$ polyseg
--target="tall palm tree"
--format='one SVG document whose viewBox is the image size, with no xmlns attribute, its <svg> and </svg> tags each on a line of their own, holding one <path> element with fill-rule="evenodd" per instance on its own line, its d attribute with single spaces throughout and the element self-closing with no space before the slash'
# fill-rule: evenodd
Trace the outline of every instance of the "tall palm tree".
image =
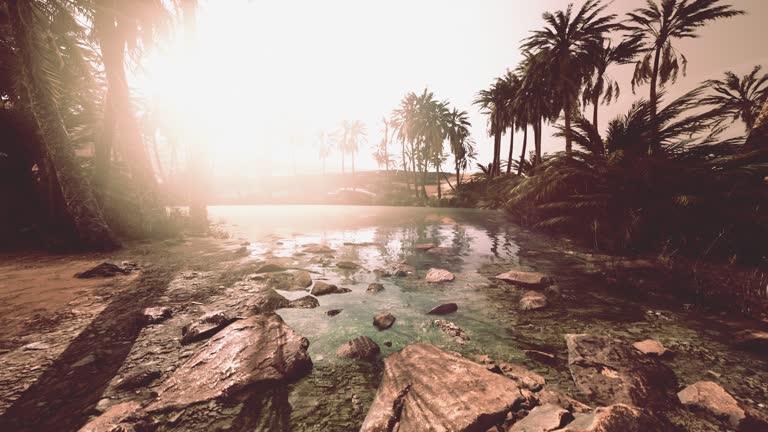
<svg viewBox="0 0 768 432">
<path fill-rule="evenodd" d="M 328 137 L 324 131 L 320 131 L 317 135 L 318 153 L 322 163 L 322 175 L 325 176 L 326 172 L 326 161 L 331 152 L 332 148 L 329 141 Z"/>
<path fill-rule="evenodd" d="M 53 178 L 67 213 L 74 225 L 76 234 L 81 245 L 85 247 L 97 249 L 112 249 L 120 244 L 107 225 L 89 183 L 82 173 L 75 154 L 75 149 L 60 110 L 61 79 L 58 74 L 60 57 L 51 51 L 51 47 L 46 35 L 49 23 L 43 13 L 42 6 L 35 1 L 23 0 L 6 0 L 10 23 L 20 59 L 20 79 L 24 96 L 41 135 L 45 160 L 50 161 L 49 173 Z"/>
<path fill-rule="evenodd" d="M 392 126 L 393 122 L 384 117 L 381 119 L 382 125 L 382 138 L 379 144 L 375 149 L 373 156 L 379 166 L 384 166 L 386 174 L 388 174 L 392 160 L 392 156 L 389 152 L 388 146 L 390 138 L 390 129 Z"/>
<path fill-rule="evenodd" d="M 415 145 L 416 135 L 414 125 L 418 107 L 418 96 L 413 92 L 408 92 L 400 102 L 400 106 L 393 111 L 391 117 L 396 135 L 401 144 L 401 153 L 403 170 L 406 174 L 406 183 L 409 188 L 407 171 L 408 173 L 409 162 L 413 169 L 414 177 L 414 189 L 416 189 L 415 168 L 414 160 L 415 156 Z"/>
<path fill-rule="evenodd" d="M 420 145 L 418 156 L 419 167 L 422 174 L 422 198 L 427 199 L 426 184 L 430 163 L 435 166 L 438 178 L 437 182 L 438 198 L 441 198 L 441 192 L 440 169 L 443 156 L 443 144 L 447 136 L 447 118 L 449 113 L 446 102 L 437 101 L 432 93 L 425 89 L 418 99 L 417 104 L 417 115 L 415 121 L 415 129 L 417 136 L 417 141 Z"/>
<path fill-rule="evenodd" d="M 509 148 L 506 173 L 510 174 L 512 166 L 514 143 L 514 135 L 516 128 L 518 121 L 517 115 L 518 113 L 518 98 L 521 86 L 521 80 L 514 72 L 508 70 L 506 74 L 501 78 L 503 91 L 506 99 L 504 109 L 505 113 L 504 117 L 505 125 L 509 130 L 510 141 Z"/>
<path fill-rule="evenodd" d="M 350 153 L 351 159 L 351 167 L 353 179 L 355 175 L 355 155 L 358 150 L 360 145 L 365 143 L 367 139 L 367 133 L 366 126 L 360 120 L 350 121 L 344 120 L 342 126 L 344 141 L 343 145 L 346 152 Z"/>
<path fill-rule="evenodd" d="M 500 163 L 501 137 L 506 127 L 505 116 L 506 95 L 504 91 L 503 82 L 497 78 L 489 88 L 479 91 L 473 103 L 481 108 L 481 112 L 488 115 L 488 135 L 494 138 L 493 160 L 491 164 L 491 169 L 489 175 L 492 178 L 500 173 Z"/>
<path fill-rule="evenodd" d="M 641 42 L 638 37 L 634 36 L 622 41 L 614 46 L 610 39 L 605 38 L 597 43 L 588 45 L 587 51 L 588 71 L 584 85 L 582 97 L 584 105 L 591 103 L 593 108 L 592 125 L 598 128 L 598 109 L 602 99 L 602 104 L 609 104 L 620 96 L 620 85 L 606 73 L 609 66 L 627 64 L 633 61 L 641 49 Z"/>
<path fill-rule="evenodd" d="M 662 87 L 669 82 L 675 82 L 679 73 L 686 74 L 687 58 L 672 45 L 674 39 L 693 38 L 698 37 L 697 30 L 707 23 L 715 20 L 733 17 L 744 13 L 744 11 L 736 9 L 720 0 L 659 0 L 646 0 L 646 7 L 636 9 L 629 13 L 623 27 L 644 42 L 644 56 L 637 61 L 632 81 L 632 87 L 646 83 L 650 83 L 650 106 L 651 118 L 655 121 L 659 97 L 657 87 Z M 659 143 L 654 139 L 649 144 L 649 151 L 659 150 Z"/>
<path fill-rule="evenodd" d="M 552 82 L 553 77 L 547 73 L 548 63 L 544 53 L 532 53 L 526 50 L 523 54 L 525 58 L 517 68 L 517 72 L 521 79 L 521 87 L 518 98 L 526 114 L 527 121 L 532 127 L 534 135 L 535 156 L 532 162 L 533 167 L 537 165 L 542 161 L 542 129 L 544 121 L 550 121 L 557 115 L 558 95 L 554 90 L 555 86 Z"/>
<path fill-rule="evenodd" d="M 707 80 L 702 84 L 713 92 L 709 95 L 704 97 L 701 102 L 705 104 L 717 106 L 724 118 L 730 118 L 732 122 L 740 119 L 744 122 L 747 133 L 752 129 L 762 106 L 768 96 L 768 73 L 761 75 L 762 67 L 758 65 L 754 67 L 750 73 L 745 75 L 741 78 L 731 71 L 726 71 L 724 79 Z"/>
<path fill-rule="evenodd" d="M 447 134 L 451 152 L 454 157 L 454 167 L 456 175 L 456 190 L 461 186 L 461 172 L 465 170 L 471 159 L 474 159 L 474 148 L 470 137 L 470 133 L 469 129 L 471 125 L 466 111 L 461 111 L 454 107 L 450 112 L 450 114 L 447 119 Z"/>
<path fill-rule="evenodd" d="M 543 53 L 548 64 L 547 70 L 552 76 L 560 97 L 560 108 L 563 113 L 565 124 L 566 153 L 570 155 L 572 149 L 571 126 L 571 117 L 578 101 L 578 96 L 587 63 L 585 59 L 589 46 L 602 40 L 609 31 L 615 28 L 614 21 L 616 14 L 602 15 L 607 6 L 602 4 L 600 0 L 587 0 L 577 12 L 573 15 L 573 4 L 569 5 L 565 11 L 548 12 L 543 15 L 546 25 L 544 29 L 536 31 L 528 38 L 523 46 L 526 49 Z"/>
</svg>

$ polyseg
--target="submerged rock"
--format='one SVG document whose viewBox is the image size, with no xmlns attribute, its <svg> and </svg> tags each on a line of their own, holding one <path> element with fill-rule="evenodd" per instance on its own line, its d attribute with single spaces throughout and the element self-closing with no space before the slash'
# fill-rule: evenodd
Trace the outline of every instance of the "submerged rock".
<svg viewBox="0 0 768 432">
<path fill-rule="evenodd" d="M 384 290 L 384 288 L 383 284 L 379 283 L 371 283 L 366 290 L 367 293 L 376 293 L 380 292 Z"/>
<path fill-rule="evenodd" d="M 453 281 L 455 277 L 450 271 L 442 269 L 432 268 L 428 270 L 425 278 L 427 282 L 434 283 Z"/>
<path fill-rule="evenodd" d="M 513 270 L 508 272 L 497 275 L 495 278 L 503 281 L 524 287 L 535 288 L 545 287 L 552 283 L 552 279 L 543 273 L 518 271 Z"/>
<path fill-rule="evenodd" d="M 236 320 L 222 311 L 208 312 L 195 322 L 188 324 L 182 328 L 182 335 L 181 344 L 185 345 L 205 339 L 209 338 Z"/>
<path fill-rule="evenodd" d="M 648 432 L 652 431 L 656 432 L 670 430 L 652 416 L 637 408 L 622 404 L 616 404 L 605 407 L 597 408 L 594 412 L 588 413 L 575 414 L 575 419 L 564 427 L 556 430 L 559 432 Z"/>
<path fill-rule="evenodd" d="M 129 401 L 114 405 L 95 418 L 90 421 L 81 428 L 78 432 L 132 432 L 138 430 L 134 426 L 134 421 L 141 416 L 140 411 L 140 406 L 139 402 Z"/>
<path fill-rule="evenodd" d="M 710 414 L 719 420 L 725 421 L 729 425 L 734 428 L 738 428 L 743 420 L 746 418 L 746 413 L 739 405 L 737 401 L 724 389 L 719 385 L 710 381 L 701 381 L 687 387 L 678 393 L 679 400 L 684 405 L 698 410 L 702 410 Z"/>
<path fill-rule="evenodd" d="M 433 308 L 426 314 L 435 315 L 444 315 L 455 312 L 459 309 L 456 303 L 444 303 Z"/>
<path fill-rule="evenodd" d="M 548 305 L 547 301 L 547 297 L 543 294 L 539 292 L 535 291 L 529 291 L 525 292 L 519 301 L 520 309 L 524 311 L 529 310 L 536 310 L 544 308 Z"/>
<path fill-rule="evenodd" d="M 157 400 L 148 407 L 148 411 L 161 411 L 183 407 L 193 404 L 232 395 L 245 387 L 262 382 L 270 382 L 290 380 L 302 376 L 312 368 L 312 362 L 307 352 L 309 341 L 295 332 L 276 314 L 253 315 L 254 316 L 235 322 L 213 337 L 205 347 L 199 351 L 174 372 L 160 387 Z"/>
<path fill-rule="evenodd" d="M 551 432 L 559 429 L 574 419 L 573 415 L 568 411 L 557 405 L 551 404 L 545 404 L 533 408 L 527 416 L 513 425 L 507 432 Z"/>
<path fill-rule="evenodd" d="M 380 330 L 384 330 L 390 328 L 394 323 L 396 319 L 395 316 L 388 312 L 382 312 L 373 317 L 373 325 Z"/>
<path fill-rule="evenodd" d="M 135 264 L 125 262 L 120 265 L 108 262 L 104 262 L 86 271 L 77 273 L 73 276 L 79 278 L 113 277 L 119 275 L 125 275 L 130 274 L 134 271 L 138 270 L 139 267 Z"/>
<path fill-rule="evenodd" d="M 366 360 L 370 361 L 376 358 L 380 352 L 380 347 L 370 338 L 366 336 L 360 336 L 344 344 L 337 349 L 336 354 L 340 357 L 361 360 Z"/>
<path fill-rule="evenodd" d="M 360 265 L 356 263 L 349 261 L 341 261 L 336 264 L 336 268 L 351 270 L 355 270 L 360 268 Z"/>
<path fill-rule="evenodd" d="M 286 307 L 289 308 L 299 308 L 306 309 L 315 308 L 319 306 L 319 302 L 317 298 L 312 296 L 308 295 L 289 301 Z"/>
<path fill-rule="evenodd" d="M 255 274 L 281 272 L 287 270 L 287 269 L 279 265 L 270 263 L 261 266 L 254 272 Z"/>
<path fill-rule="evenodd" d="M 468 334 L 454 323 L 446 320 L 436 320 L 432 323 L 449 336 L 454 337 L 454 341 L 462 345 L 466 343 L 470 338 Z"/>
<path fill-rule="evenodd" d="M 333 284 L 329 284 L 325 282 L 320 281 L 316 281 L 310 293 L 315 296 L 321 296 L 331 294 L 337 294 L 351 292 L 351 290 L 347 288 L 339 287 Z"/>
<path fill-rule="evenodd" d="M 151 307 L 145 309 L 142 313 L 144 320 L 147 324 L 156 324 L 164 321 L 172 316 L 172 309 L 168 307 Z"/>
<path fill-rule="evenodd" d="M 578 335 L 569 334 L 565 336 L 568 352 L 568 365 L 577 388 L 590 400 L 606 405 L 618 403 L 644 407 L 667 406 L 676 401 L 675 392 L 677 388 L 677 379 L 672 370 L 656 359 L 643 354 L 621 341 L 607 337 L 582 334 Z"/>
<path fill-rule="evenodd" d="M 632 345 L 633 347 L 644 354 L 651 356 L 660 357 L 665 356 L 669 351 L 659 342 L 655 340 L 651 339 L 647 339 L 647 340 L 636 342 Z"/>
<path fill-rule="evenodd" d="M 414 273 L 415 269 L 414 267 L 404 263 L 397 263 L 388 266 L 382 269 L 376 271 L 383 277 L 388 277 L 392 276 L 399 277 L 406 277 Z"/>
<path fill-rule="evenodd" d="M 337 315 L 343 311 L 342 309 L 332 309 L 327 311 L 326 310 L 326 315 L 332 317 Z"/>
<path fill-rule="evenodd" d="M 445 351 L 426 343 L 414 343 L 385 359 L 385 369 L 382 381 L 360 431 L 365 432 L 392 431 L 425 431 L 430 430 L 453 431 L 484 431 L 503 422 L 508 413 L 531 405 L 530 395 L 511 380 L 494 373 L 454 352 Z"/>
</svg>

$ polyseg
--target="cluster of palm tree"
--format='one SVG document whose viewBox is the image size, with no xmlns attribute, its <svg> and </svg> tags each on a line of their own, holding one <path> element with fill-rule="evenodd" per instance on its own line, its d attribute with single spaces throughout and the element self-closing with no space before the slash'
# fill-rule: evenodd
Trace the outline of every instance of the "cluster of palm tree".
<svg viewBox="0 0 768 432">
<path fill-rule="evenodd" d="M 454 168 L 456 175 L 456 184 L 455 188 L 448 179 L 449 187 L 456 189 L 460 187 L 462 174 L 467 168 L 469 163 L 475 156 L 474 146 L 469 131 L 470 125 L 467 112 L 451 107 L 447 101 L 438 101 L 432 92 L 426 89 L 420 94 L 410 92 L 401 99 L 400 106 L 393 110 L 389 124 L 394 135 L 401 145 L 400 159 L 402 168 L 406 175 L 411 177 L 415 194 L 425 200 L 429 198 L 426 189 L 430 167 L 435 169 L 437 176 L 437 189 L 438 199 L 442 198 L 442 165 L 448 157 L 444 151 L 446 142 L 454 158 Z M 407 185 L 410 189 L 411 181 L 407 181 Z"/>
<path fill-rule="evenodd" d="M 336 149 L 341 156 L 341 170 L 342 174 L 346 174 L 346 156 L 349 155 L 351 160 L 351 170 L 353 178 L 355 174 L 355 156 L 360 151 L 360 147 L 367 142 L 367 130 L 366 126 L 362 121 L 356 120 L 354 121 L 344 120 L 335 131 L 328 134 L 324 131 L 319 132 L 317 138 L 317 143 L 319 154 L 323 167 L 323 174 L 325 174 L 325 162 L 328 156 Z"/>
<path fill-rule="evenodd" d="M 110 248 L 118 245 L 113 228 L 126 223 L 114 219 L 130 216 L 136 233 L 156 233 L 165 220 L 165 211 L 160 202 L 157 182 L 140 117 L 129 90 L 126 67 L 129 57 L 137 58 L 147 45 L 172 24 L 174 16 L 184 16 L 188 21 L 196 3 L 192 0 L 169 3 L 150 0 L 119 2 L 108 0 L 1 0 L 0 5 L 0 75 L 0 95 L 3 116 L 30 119 L 27 123 L 17 122 L 17 127 L 29 128 L 38 139 L 28 142 L 4 142 L 9 150 L 2 152 L 10 158 L 25 154 L 30 157 L 14 159 L 11 163 L 24 161 L 35 174 L 30 187 L 41 200 L 50 221 L 56 221 L 70 237 L 67 242 L 93 248 Z M 133 211 L 110 209 L 110 200 L 127 197 Z M 76 151 L 87 146 L 95 149 L 95 156 L 84 163 Z"/>
<path fill-rule="evenodd" d="M 664 244 L 668 248 L 764 257 L 764 247 L 750 249 L 749 236 L 764 232 L 768 219 L 764 179 L 768 173 L 766 146 L 747 146 L 744 137 L 721 139 L 721 132 L 740 119 L 749 132 L 768 98 L 768 77 L 759 66 L 743 77 L 727 71 L 723 79 L 709 80 L 679 98 L 664 104 L 664 89 L 686 73 L 687 59 L 673 44 L 680 39 L 697 37 L 699 29 L 711 21 L 733 17 L 745 13 L 719 0 L 647 0 L 645 6 L 629 12 L 623 20 L 606 12 L 606 4 L 600 0 L 588 0 L 580 7 L 544 14 L 545 28 L 533 32 L 523 43 L 524 61 L 477 95 L 476 102 L 488 116 L 489 134 L 494 137 L 494 156 L 486 175 L 492 178 L 501 175 L 501 135 L 523 129 L 525 138 L 519 161 L 507 160 L 507 174 L 516 162 L 519 175 L 500 178 L 484 199 L 486 205 L 504 206 L 522 222 L 585 236 L 598 248 L 636 249 Z M 599 106 L 617 100 L 621 84 L 609 76 L 612 66 L 635 63 L 631 84 L 633 92 L 638 85 L 649 84 L 649 98 L 636 101 L 627 114 L 610 121 L 604 135 L 599 130 Z M 541 155 L 541 128 L 543 122 L 552 122 L 565 144 L 564 153 Z M 535 146 L 531 161 L 525 161 L 528 125 L 533 127 Z M 514 145 L 510 138 L 510 156 Z"/>
</svg>

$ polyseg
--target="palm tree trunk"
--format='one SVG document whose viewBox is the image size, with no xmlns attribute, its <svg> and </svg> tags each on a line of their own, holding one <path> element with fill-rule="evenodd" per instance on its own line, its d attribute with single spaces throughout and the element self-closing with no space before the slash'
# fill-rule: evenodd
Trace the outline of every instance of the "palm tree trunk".
<svg viewBox="0 0 768 432">
<path fill-rule="evenodd" d="M 491 173 L 491 177 L 495 177 L 496 175 L 500 174 L 500 161 L 501 139 L 501 131 L 497 130 L 494 135 L 494 154 Z"/>
<path fill-rule="evenodd" d="M 440 168 L 440 164 L 438 160 L 437 161 L 436 159 L 435 164 L 437 175 L 437 192 L 439 201 L 442 197 L 441 190 L 441 180 L 440 176 L 441 172 Z"/>
<path fill-rule="evenodd" d="M 87 179 L 83 176 L 62 118 L 56 105 L 52 90 L 46 79 L 39 76 L 45 68 L 42 63 L 44 43 L 36 39 L 36 17 L 30 1 L 7 0 L 9 18 L 15 39 L 19 47 L 18 53 L 21 60 L 23 82 L 31 111 L 39 129 L 44 146 L 44 158 L 50 162 L 50 174 L 58 185 L 56 194 L 62 196 L 65 209 L 72 220 L 78 239 L 84 247 L 96 249 L 114 249 L 120 245 L 109 228 L 95 199 Z"/>
<path fill-rule="evenodd" d="M 654 61 L 650 85 L 650 118 L 652 125 L 653 131 L 649 145 L 649 154 L 657 153 L 660 148 L 660 144 L 657 139 L 657 131 L 655 130 L 657 122 L 657 107 L 658 101 L 657 88 L 659 69 L 661 50 L 661 45 L 657 44 Z"/>
<path fill-rule="evenodd" d="M 534 167 L 541 163 L 542 157 L 541 139 L 542 131 L 542 124 L 543 120 L 540 116 L 534 125 L 535 157 L 533 165 Z"/>
<path fill-rule="evenodd" d="M 508 161 L 506 173 L 508 176 L 511 172 L 512 162 L 513 158 L 514 136 L 514 124 L 513 122 L 510 128 L 510 141 L 508 157 Z"/>
<path fill-rule="evenodd" d="M 523 167 L 525 160 L 525 154 L 527 145 L 528 129 L 528 124 L 524 125 L 524 132 L 523 143 L 520 160 L 519 163 L 517 175 L 521 175 Z"/>
<path fill-rule="evenodd" d="M 565 148 L 567 157 L 572 154 L 572 134 L 571 127 L 572 129 L 571 120 L 571 101 L 566 92 L 564 92 L 563 99 L 563 105 L 565 128 L 565 136 L 566 144 Z"/>
<path fill-rule="evenodd" d="M 456 189 L 458 190 L 461 184 L 460 168 L 460 164 L 458 160 L 455 161 L 456 180 Z"/>
<path fill-rule="evenodd" d="M 116 121 L 115 114 L 109 90 L 106 95 L 104 103 L 103 128 L 101 133 L 95 144 L 94 170 L 93 183 L 96 194 L 103 194 L 105 197 L 109 181 L 111 158 Z"/>
<path fill-rule="evenodd" d="M 599 98 L 599 94 L 596 94 L 593 98 L 593 116 L 592 123 L 595 129 L 599 131 L 598 120 Z"/>
</svg>

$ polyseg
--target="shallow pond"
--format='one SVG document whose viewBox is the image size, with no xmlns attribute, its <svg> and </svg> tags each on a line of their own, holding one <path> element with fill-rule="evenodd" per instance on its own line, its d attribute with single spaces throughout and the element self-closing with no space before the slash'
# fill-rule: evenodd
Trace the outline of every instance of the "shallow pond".
<svg viewBox="0 0 768 432">
<path fill-rule="evenodd" d="M 270 421 L 296 431 L 353 430 L 362 423 L 380 380 L 383 358 L 412 342 L 425 341 L 466 355 L 485 354 L 496 360 L 520 362 L 544 376 L 548 383 L 578 397 L 568 374 L 564 334 L 571 333 L 606 334 L 632 342 L 654 337 L 676 353 L 667 363 L 676 371 L 681 386 L 704 379 L 717 381 L 744 402 L 762 410 L 768 405 L 766 361 L 758 356 L 729 348 L 727 317 L 713 319 L 700 310 L 669 299 L 666 284 L 679 283 L 652 269 L 636 269 L 618 278 L 597 271 L 588 255 L 563 240 L 533 233 L 508 222 L 502 213 L 484 210 L 339 206 L 220 206 L 208 208 L 211 219 L 223 223 L 235 237 L 248 239 L 251 258 L 292 257 L 314 273 L 313 277 L 352 289 L 350 293 L 322 296 L 317 309 L 286 309 L 278 311 L 287 323 L 311 342 L 309 351 L 316 367 L 309 375 L 273 394 L 270 411 L 280 418 Z M 513 269 L 540 271 L 553 277 L 562 294 L 541 311 L 522 312 L 517 305 L 523 290 L 492 279 L 493 275 Z M 380 361 L 370 364 L 339 359 L 334 353 L 342 343 L 365 334 L 382 346 Z M 459 310 L 445 317 L 466 331 L 470 339 L 461 345 L 435 327 L 426 311 L 442 302 L 457 302 Z M 403 261 L 417 268 L 416 275 L 405 278 L 381 278 L 372 270 Z M 427 284 L 423 276 L 430 267 L 449 269 L 457 278 L 450 283 Z M 327 261 L 301 253 L 303 246 L 316 242 L 337 250 Z M 398 319 L 390 330 L 379 331 L 371 324 L 374 314 L 388 310 Z M 557 360 L 546 365 L 528 358 L 524 350 L 539 350 L 555 355 Z M 370 282 L 381 282 L 386 289 L 376 295 L 365 292 Z M 360 270 L 345 270 L 335 267 L 340 260 L 360 264 Z M 434 243 L 439 253 L 416 250 L 417 243 Z M 225 425 L 230 429 L 253 428 L 254 422 Z M 280 292 L 287 297 L 299 297 L 303 292 Z M 330 318 L 327 310 L 342 309 L 341 313 Z"/>
</svg>

